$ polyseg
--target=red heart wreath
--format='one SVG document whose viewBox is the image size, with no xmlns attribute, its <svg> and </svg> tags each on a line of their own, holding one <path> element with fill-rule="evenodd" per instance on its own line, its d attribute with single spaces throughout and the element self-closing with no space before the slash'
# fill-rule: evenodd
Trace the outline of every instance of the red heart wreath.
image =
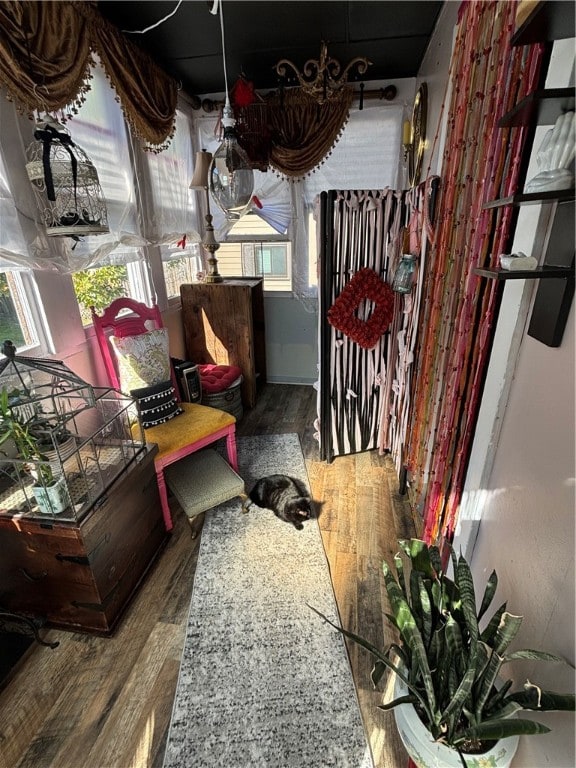
<svg viewBox="0 0 576 768">
<path fill-rule="evenodd" d="M 388 284 L 382 281 L 375 271 L 369 268 L 364 268 L 356 272 L 353 277 L 333 303 L 332 307 L 328 311 L 328 320 L 333 327 L 342 332 L 364 349 L 369 349 L 375 346 L 381 336 L 391 323 L 394 312 L 394 292 Z M 376 305 L 367 321 L 359 319 L 355 312 L 360 304 L 364 299 L 368 299 Z"/>
</svg>

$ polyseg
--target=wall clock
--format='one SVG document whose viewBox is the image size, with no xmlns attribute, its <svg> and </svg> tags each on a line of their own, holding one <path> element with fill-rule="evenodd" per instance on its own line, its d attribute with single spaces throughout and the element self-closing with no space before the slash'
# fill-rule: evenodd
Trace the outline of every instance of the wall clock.
<svg viewBox="0 0 576 768">
<path fill-rule="evenodd" d="M 427 108 L 427 87 L 425 83 L 422 83 L 419 88 L 414 101 L 412 117 L 412 138 L 410 150 L 408 154 L 408 164 L 409 184 L 411 188 L 419 183 L 421 174 L 426 134 Z"/>
</svg>

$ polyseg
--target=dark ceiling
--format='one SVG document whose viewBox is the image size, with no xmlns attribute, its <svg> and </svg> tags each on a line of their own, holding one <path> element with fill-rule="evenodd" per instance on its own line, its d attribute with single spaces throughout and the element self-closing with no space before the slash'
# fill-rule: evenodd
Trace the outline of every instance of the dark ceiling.
<svg viewBox="0 0 576 768">
<path fill-rule="evenodd" d="M 228 80 L 230 88 L 242 72 L 259 89 L 275 88 L 279 82 L 273 66 L 282 58 L 290 58 L 301 70 L 307 59 L 319 59 L 321 41 L 327 42 L 329 55 L 338 60 L 343 67 L 355 56 L 365 56 L 373 62 L 363 80 L 389 80 L 416 76 L 443 3 L 430 0 L 422 2 L 407 0 L 403 2 L 347 0 L 317 2 L 270 0 L 247 2 L 243 0 L 224 0 L 224 26 Z M 219 16 L 210 14 L 211 1 L 203 0 L 185 0 L 178 5 L 178 0 L 123 1 L 107 0 L 98 2 L 99 11 L 122 30 L 143 30 L 177 10 L 170 18 L 144 34 L 128 34 L 129 39 L 145 48 L 164 69 L 182 83 L 183 90 L 193 96 L 224 91 L 224 79 L 221 36 Z"/>
</svg>

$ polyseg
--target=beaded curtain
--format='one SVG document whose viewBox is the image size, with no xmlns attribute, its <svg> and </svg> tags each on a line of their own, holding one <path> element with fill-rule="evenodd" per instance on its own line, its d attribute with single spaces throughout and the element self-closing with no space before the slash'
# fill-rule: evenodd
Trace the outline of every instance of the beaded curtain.
<svg viewBox="0 0 576 768">
<path fill-rule="evenodd" d="M 496 266 L 499 253 L 504 252 L 512 233 L 512 206 L 484 211 L 483 203 L 517 191 L 521 150 L 526 137 L 526 128 L 498 128 L 498 119 L 537 86 L 543 50 L 541 46 L 512 47 L 510 42 L 515 26 L 516 2 L 465 2 L 461 7 L 450 71 L 451 91 L 434 241 L 430 253 L 416 357 L 411 419 L 407 437 L 406 461 L 415 494 L 415 502 L 424 517 L 424 538 L 432 543 L 452 539 L 472 443 L 497 311 L 496 281 L 482 279 L 473 273 L 475 267 Z"/>
</svg>

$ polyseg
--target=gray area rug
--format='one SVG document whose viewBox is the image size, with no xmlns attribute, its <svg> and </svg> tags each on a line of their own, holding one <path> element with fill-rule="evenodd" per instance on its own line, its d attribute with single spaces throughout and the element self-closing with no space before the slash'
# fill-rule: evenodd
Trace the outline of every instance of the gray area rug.
<svg viewBox="0 0 576 768">
<path fill-rule="evenodd" d="M 310 604 L 336 622 L 339 618 L 317 520 L 306 521 L 302 532 L 277 518 L 272 512 L 254 507 L 243 515 L 238 499 L 206 512 L 184 648 L 164 762 L 165 768 L 373 768 L 343 638 L 308 608 Z M 249 490 L 256 480 L 271 473 L 287 473 L 309 484 L 298 435 L 292 434 L 238 438 L 239 471 Z"/>
</svg>

